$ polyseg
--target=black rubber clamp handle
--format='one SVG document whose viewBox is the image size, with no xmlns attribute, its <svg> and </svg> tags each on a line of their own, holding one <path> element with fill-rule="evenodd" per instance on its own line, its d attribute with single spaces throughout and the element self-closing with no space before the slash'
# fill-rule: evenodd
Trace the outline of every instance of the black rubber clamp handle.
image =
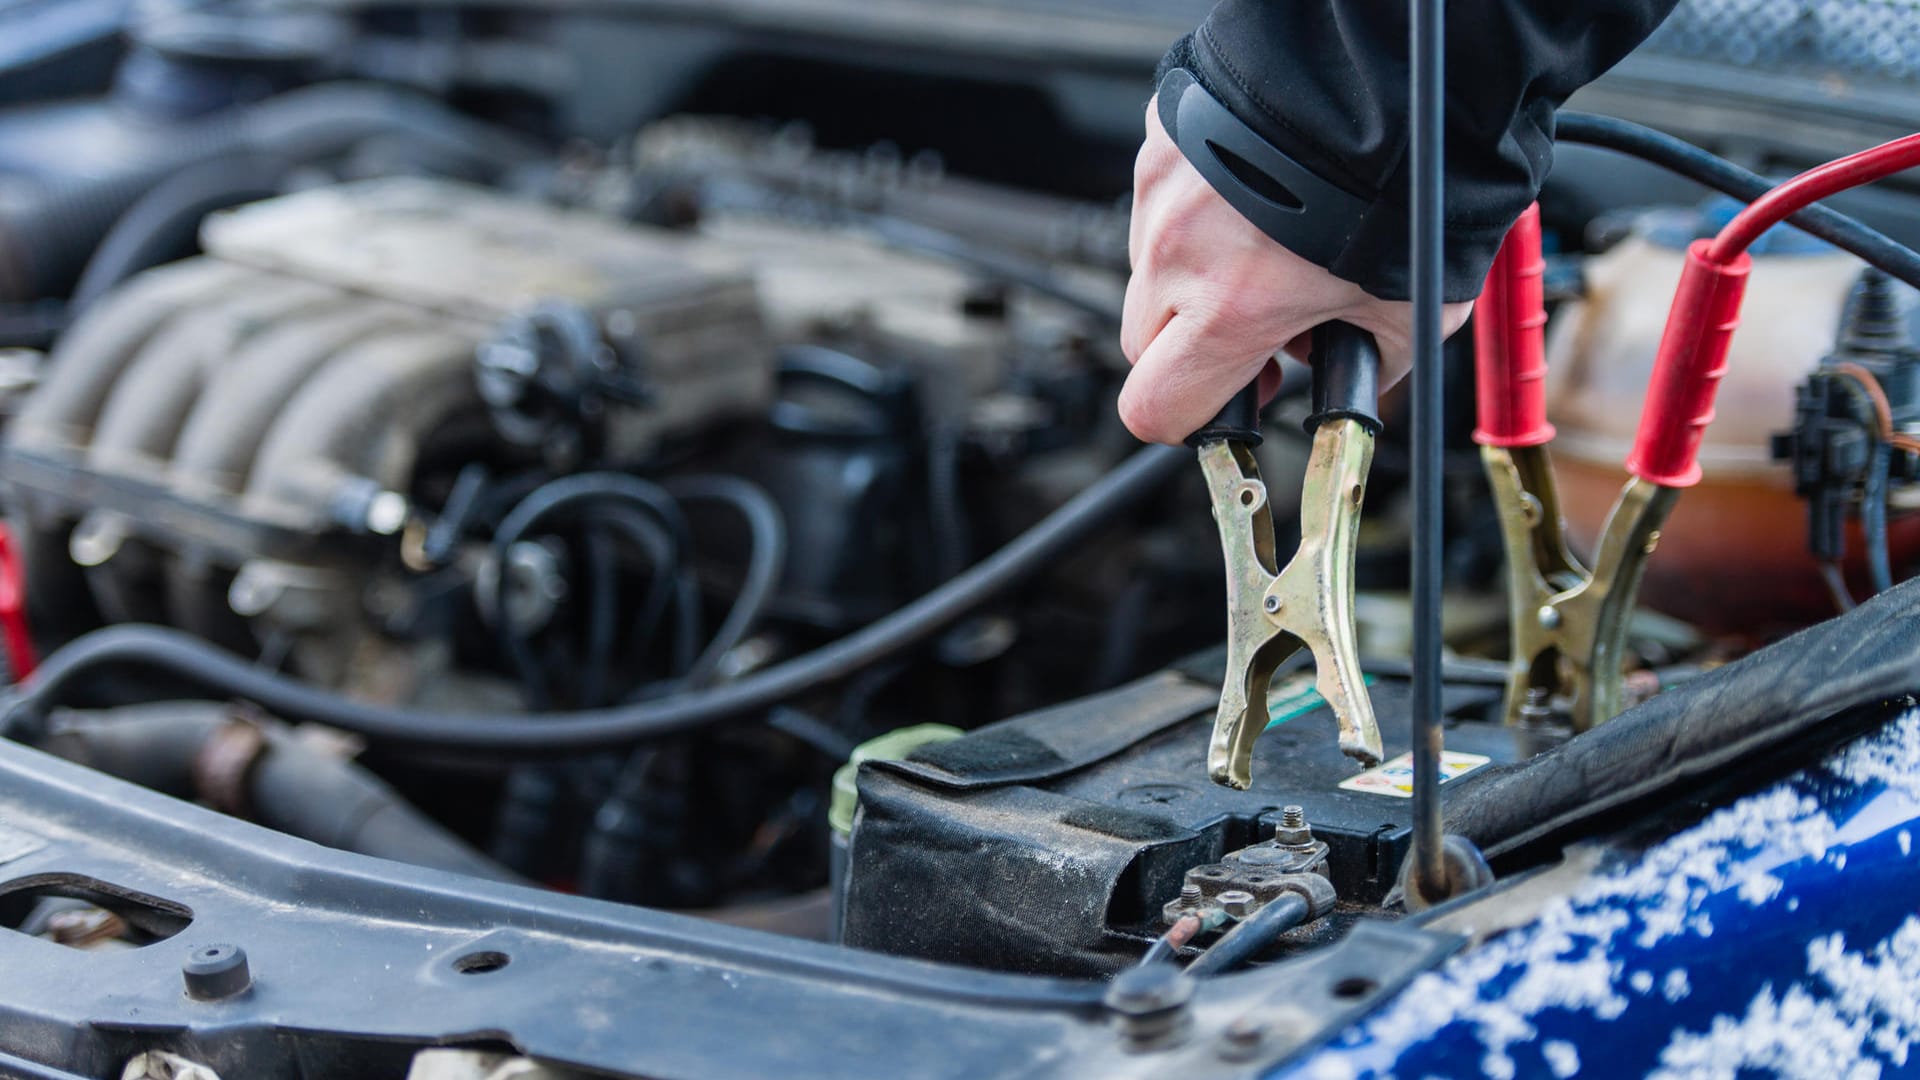
<svg viewBox="0 0 1920 1080">
<path fill-rule="evenodd" d="M 1310 358 L 1313 374 L 1310 403 L 1311 411 L 1305 422 L 1306 431 L 1312 432 L 1330 419 L 1350 419 L 1358 422 L 1371 433 L 1377 434 L 1382 426 L 1378 413 L 1380 355 L 1377 343 L 1369 333 L 1347 323 L 1329 322 L 1313 330 Z"/>
<path fill-rule="evenodd" d="M 1256 378 L 1226 403 L 1213 419 L 1189 436 L 1186 444 L 1196 448 L 1205 444 L 1226 440 L 1238 441 L 1256 447 L 1262 442 L 1260 413 L 1259 382 Z"/>
</svg>

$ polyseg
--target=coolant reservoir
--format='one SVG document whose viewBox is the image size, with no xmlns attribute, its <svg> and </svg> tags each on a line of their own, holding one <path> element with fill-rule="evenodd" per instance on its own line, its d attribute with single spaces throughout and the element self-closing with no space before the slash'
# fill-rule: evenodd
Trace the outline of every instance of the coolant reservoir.
<svg viewBox="0 0 1920 1080">
<path fill-rule="evenodd" d="M 1863 265 L 1854 257 L 1824 249 L 1816 253 L 1757 253 L 1729 364 L 1699 456 L 1705 478 L 1682 496 L 1648 565 L 1640 603 L 1715 632 L 1763 636 L 1831 616 L 1836 608 L 1807 549 L 1806 507 L 1794 493 L 1788 467 L 1770 460 L 1769 437 L 1792 426 L 1795 386 L 1832 350 L 1845 299 Z M 1586 300 L 1563 306 L 1550 328 L 1548 408 L 1558 433 L 1553 449 L 1569 531 L 1580 554 L 1588 556 L 1625 475 L 1623 466 L 1633 439 L 1658 342 L 1681 269 L 1682 251 L 1636 234 L 1586 264 Z M 1893 522 L 1890 540 L 1896 565 L 1920 544 L 1920 519 Z M 1850 526 L 1849 553 L 1860 550 L 1858 530 Z M 1850 559 L 1849 578 L 1862 581 L 1857 559 Z"/>
</svg>

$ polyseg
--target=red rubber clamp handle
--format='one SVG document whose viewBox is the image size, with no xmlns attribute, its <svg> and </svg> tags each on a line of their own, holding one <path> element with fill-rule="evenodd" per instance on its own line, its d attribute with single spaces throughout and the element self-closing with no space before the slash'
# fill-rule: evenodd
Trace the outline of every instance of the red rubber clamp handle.
<svg viewBox="0 0 1920 1080">
<path fill-rule="evenodd" d="M 0 639 L 4 639 L 13 678 L 21 680 L 32 674 L 38 662 L 26 619 L 24 571 L 10 528 L 0 523 Z"/>
<path fill-rule="evenodd" d="M 1724 265 L 1708 257 L 1712 241 L 1698 240 L 1691 245 L 1656 357 L 1652 380 L 1626 470 L 1645 481 L 1669 487 L 1690 487 L 1702 477 L 1696 456 L 1706 428 L 1713 418 L 1713 401 L 1727 366 L 1727 359 L 1751 267 L 1751 258 L 1742 251 Z"/>
<path fill-rule="evenodd" d="M 1478 423 L 1473 437 L 1479 445 L 1510 448 L 1544 445 L 1556 434 L 1546 415 L 1544 329 L 1547 321 L 1543 288 L 1544 269 L 1539 210 L 1535 203 L 1512 226 L 1496 255 L 1474 313 Z"/>
</svg>

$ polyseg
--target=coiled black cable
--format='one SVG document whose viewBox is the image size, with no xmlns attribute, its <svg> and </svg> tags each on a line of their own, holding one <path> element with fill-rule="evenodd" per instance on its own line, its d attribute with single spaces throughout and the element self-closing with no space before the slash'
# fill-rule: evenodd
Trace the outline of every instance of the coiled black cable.
<svg viewBox="0 0 1920 1080">
<path fill-rule="evenodd" d="M 499 645 L 527 689 L 529 701 L 536 708 L 544 707 L 550 700 L 546 682 L 524 637 L 518 633 L 504 607 L 506 585 L 504 575 L 511 548 L 543 521 L 568 509 L 607 502 L 634 507 L 657 521 L 673 543 L 669 559 L 675 568 L 688 545 L 689 531 L 679 505 L 660 486 L 634 476 L 617 473 L 586 473 L 555 480 L 538 488 L 518 503 L 501 523 L 492 540 L 494 563 L 501 575 L 496 626 Z"/>
<path fill-rule="evenodd" d="M 89 633 L 50 654 L 9 703 L 3 716 L 8 729 L 35 721 L 79 680 L 105 666 L 130 665 L 162 669 L 213 691 L 252 702 L 287 720 L 323 723 L 387 746 L 428 747 L 457 752 L 511 755 L 565 755 L 683 733 L 758 712 L 775 703 L 830 684 L 914 646 L 1064 556 L 1191 468 L 1191 451 L 1155 445 L 1139 451 L 1009 544 L 940 588 L 836 642 L 730 684 L 636 705 L 569 713 L 510 715 L 432 712 L 364 703 L 256 667 L 245 659 L 178 630 L 129 624 Z"/>
<path fill-rule="evenodd" d="M 1556 118 L 1556 141 L 1596 146 L 1645 161 L 1744 202 L 1751 202 L 1776 186 L 1775 182 L 1676 137 L 1621 119 L 1565 110 Z M 1821 205 L 1813 205 L 1788 217 L 1786 222 L 1855 256 L 1905 283 L 1920 289 L 1920 254 L 1849 216 Z"/>
</svg>

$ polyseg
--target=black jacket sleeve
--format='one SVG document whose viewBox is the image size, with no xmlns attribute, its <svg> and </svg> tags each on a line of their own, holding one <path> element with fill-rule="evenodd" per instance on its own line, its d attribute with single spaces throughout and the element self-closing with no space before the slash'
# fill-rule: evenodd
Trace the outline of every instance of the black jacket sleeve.
<svg viewBox="0 0 1920 1080">
<path fill-rule="evenodd" d="M 1405 0 L 1222 0 L 1197 31 L 1174 46 L 1161 69 L 1185 68 L 1238 118 L 1294 160 L 1367 204 L 1344 249 L 1326 268 L 1385 299 L 1408 297 L 1409 187 L 1408 6 Z M 1650 35 L 1677 0 L 1455 0 L 1447 5 L 1446 104 L 1446 298 L 1459 301 L 1475 297 L 1505 231 L 1534 198 L 1551 165 L 1554 112 L 1572 92 L 1600 75 Z"/>
</svg>

